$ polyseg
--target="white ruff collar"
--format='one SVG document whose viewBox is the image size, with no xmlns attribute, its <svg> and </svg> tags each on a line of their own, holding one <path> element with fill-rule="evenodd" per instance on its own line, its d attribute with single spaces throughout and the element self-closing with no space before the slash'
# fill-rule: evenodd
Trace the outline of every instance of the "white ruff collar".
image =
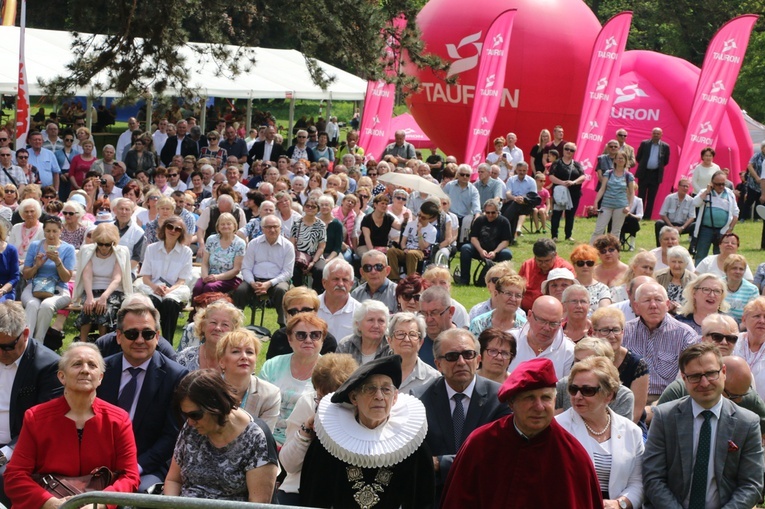
<svg viewBox="0 0 765 509">
<path fill-rule="evenodd" d="M 331 403 L 331 393 L 321 399 L 316 415 L 315 426 L 317 437 L 321 443 L 333 457 L 357 467 L 368 468 L 390 467 L 399 463 L 414 453 L 424 441 L 428 429 L 425 408 L 417 398 L 404 394 L 398 394 L 398 400 L 392 408 L 388 421 L 374 429 L 368 429 L 357 422 L 355 418 L 355 410 L 345 405 Z"/>
</svg>

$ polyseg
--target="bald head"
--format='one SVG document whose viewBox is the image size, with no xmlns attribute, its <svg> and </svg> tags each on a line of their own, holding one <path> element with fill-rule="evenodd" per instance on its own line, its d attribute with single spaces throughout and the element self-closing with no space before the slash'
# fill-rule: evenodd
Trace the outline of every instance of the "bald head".
<svg viewBox="0 0 765 509">
<path fill-rule="evenodd" d="M 532 312 L 543 314 L 558 314 L 561 318 L 563 314 L 562 303 L 557 299 L 551 296 L 542 296 L 535 300 L 532 306 Z"/>
<path fill-rule="evenodd" d="M 743 358 L 736 356 L 727 356 L 723 358 L 723 363 L 726 368 L 726 374 L 725 389 L 728 394 L 734 395 L 742 395 L 748 392 L 751 387 L 752 381 L 752 374 L 750 368 L 747 363 Z M 737 397 L 734 402 L 739 399 Z"/>
</svg>

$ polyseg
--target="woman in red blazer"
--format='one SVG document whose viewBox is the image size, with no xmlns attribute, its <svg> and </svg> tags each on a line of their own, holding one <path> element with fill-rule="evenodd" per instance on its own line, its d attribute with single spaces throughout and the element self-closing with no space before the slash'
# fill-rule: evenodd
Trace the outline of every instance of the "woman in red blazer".
<svg viewBox="0 0 765 509">
<path fill-rule="evenodd" d="M 15 509 L 54 509 L 63 504 L 65 500 L 54 497 L 33 480 L 33 474 L 56 474 L 69 477 L 89 474 L 94 469 L 105 466 L 116 473 L 114 482 L 104 491 L 134 492 L 139 485 L 136 449 L 130 418 L 124 410 L 96 398 L 96 390 L 102 380 L 105 367 L 103 359 L 94 344 L 73 342 L 60 359 L 58 377 L 65 389 L 63 396 L 31 408 L 26 412 L 20 436 L 4 476 L 5 490 Z"/>
</svg>

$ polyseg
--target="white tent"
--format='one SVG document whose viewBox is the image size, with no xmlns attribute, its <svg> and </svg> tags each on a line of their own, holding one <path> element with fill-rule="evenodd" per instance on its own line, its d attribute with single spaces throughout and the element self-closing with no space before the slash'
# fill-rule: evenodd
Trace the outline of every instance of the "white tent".
<svg viewBox="0 0 765 509">
<path fill-rule="evenodd" d="M 230 79 L 222 75 L 221 70 L 207 54 L 201 58 L 188 46 L 181 51 L 186 55 L 191 77 L 190 88 L 197 90 L 200 97 L 220 97 L 246 99 L 262 99 L 287 98 L 317 100 L 364 100 L 366 81 L 331 65 L 319 61 L 320 67 L 336 80 L 323 90 L 312 82 L 303 56 L 299 51 L 259 48 L 255 49 L 256 64 L 247 72 Z M 37 79 L 46 79 L 67 74 L 66 65 L 72 60 L 71 47 L 72 36 L 70 32 L 33 29 L 27 29 L 25 48 L 30 95 L 44 95 Z M 16 95 L 17 91 L 19 28 L 12 26 L 0 26 L 0 94 Z M 92 93 L 89 86 L 74 92 L 78 96 L 86 96 Z M 115 97 L 120 95 L 113 91 L 107 91 L 99 95 L 103 97 Z M 201 44 L 190 44 L 189 46 L 205 46 Z M 172 96 L 174 91 L 168 90 L 167 94 Z"/>
<path fill-rule="evenodd" d="M 747 112 L 742 110 L 743 115 L 753 143 L 754 149 L 754 153 L 759 152 L 760 148 L 760 144 L 765 140 L 765 125 L 759 122 L 748 115 Z"/>
</svg>

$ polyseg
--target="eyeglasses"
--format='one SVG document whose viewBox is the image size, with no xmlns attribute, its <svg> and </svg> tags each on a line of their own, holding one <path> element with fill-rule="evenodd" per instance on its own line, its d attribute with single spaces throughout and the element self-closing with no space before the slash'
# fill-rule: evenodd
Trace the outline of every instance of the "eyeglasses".
<svg viewBox="0 0 765 509">
<path fill-rule="evenodd" d="M 16 347 L 23 333 L 23 331 L 21 335 L 20 333 L 15 340 L 13 342 L 9 343 L 0 344 L 0 351 L 13 351 Z"/>
<path fill-rule="evenodd" d="M 499 213 L 496 211 L 484 211 L 484 214 L 487 215 L 496 215 Z"/>
<path fill-rule="evenodd" d="M 715 186 L 725 186 L 725 182 L 719 183 L 721 182 L 712 182 L 712 185 Z"/>
<path fill-rule="evenodd" d="M 305 204 L 303 208 L 307 210 L 310 210 L 317 209 L 319 208 L 315 205 L 309 204 Z"/>
<path fill-rule="evenodd" d="M 420 312 L 422 316 L 426 319 L 431 318 L 436 318 L 440 316 L 442 316 L 452 307 L 446 307 L 444 310 L 440 311 L 433 311 L 429 312 L 423 311 Z"/>
<path fill-rule="evenodd" d="M 75 140 L 72 138 L 64 138 L 64 142 L 72 142 Z"/>
<path fill-rule="evenodd" d="M 488 354 L 488 356 L 497 358 L 497 357 L 503 360 L 509 359 L 512 357 L 512 353 L 507 351 L 498 350 L 498 349 L 489 348 L 484 351 Z"/>
<path fill-rule="evenodd" d="M 738 336 L 734 334 L 735 335 L 730 335 L 719 333 L 711 332 L 706 334 L 706 336 L 713 340 L 716 343 L 722 343 L 723 340 L 725 340 L 729 343 L 733 344 L 738 341 Z"/>
<path fill-rule="evenodd" d="M 743 398 L 746 394 L 747 393 L 741 394 L 735 394 L 728 391 L 727 389 L 723 389 L 724 393 L 729 400 L 735 400 Z"/>
<path fill-rule="evenodd" d="M 718 289 L 706 287 L 698 287 L 700 288 L 695 289 L 700 291 L 704 294 L 708 296 L 713 295 L 717 297 L 722 295 L 723 291 L 722 289 Z"/>
<path fill-rule="evenodd" d="M 131 341 L 134 341 L 138 339 L 139 335 L 142 336 L 145 341 L 149 341 L 154 339 L 157 335 L 157 331 L 150 329 L 144 329 L 140 331 L 137 329 L 130 329 L 122 331 L 122 335 L 127 339 Z"/>
<path fill-rule="evenodd" d="M 620 147 L 617 145 L 608 145 L 608 148 L 613 149 L 617 149 Z"/>
<path fill-rule="evenodd" d="M 299 139 L 304 139 L 308 137 L 306 136 L 301 135 L 296 137 Z"/>
<path fill-rule="evenodd" d="M 606 328 L 594 329 L 594 332 L 601 335 L 601 336 L 605 336 L 607 337 L 612 335 L 615 336 L 621 333 L 622 333 L 623 329 L 619 327 L 615 327 L 617 328 Z"/>
<path fill-rule="evenodd" d="M 165 229 L 168 231 L 180 233 L 183 231 L 184 227 L 182 226 L 176 226 L 171 224 L 167 224 L 166 226 L 165 224 Z"/>
<path fill-rule="evenodd" d="M 564 151 L 573 153 L 576 152 L 576 149 L 568 148 L 564 148 Z"/>
<path fill-rule="evenodd" d="M 402 341 L 408 339 L 414 341 L 418 341 L 421 337 L 420 332 L 414 331 L 407 332 L 403 331 L 395 331 L 393 335 L 395 339 Z"/>
<path fill-rule="evenodd" d="M 97 246 L 102 247 L 113 247 L 113 243 L 105 243 L 97 242 Z"/>
<path fill-rule="evenodd" d="M 378 173 L 376 172 L 369 172 L 368 171 L 367 176 L 373 177 L 374 176 L 378 176 Z"/>
<path fill-rule="evenodd" d="M 465 177 L 470 177 L 471 174 L 469 173 L 458 173 L 458 176 Z"/>
<path fill-rule="evenodd" d="M 294 331 L 294 335 L 297 340 L 301 342 L 306 341 L 310 337 L 310 341 L 318 341 L 322 339 L 324 335 L 322 331 L 312 331 L 308 332 L 304 331 Z"/>
<path fill-rule="evenodd" d="M 185 412 L 181 412 L 181 415 L 184 420 L 187 420 L 198 421 L 202 419 L 205 413 L 205 411 L 200 409 L 201 410 L 192 411 L 187 413 Z"/>
<path fill-rule="evenodd" d="M 618 251 L 618 249 L 614 247 L 609 247 L 599 250 L 600 254 L 605 254 L 612 253 Z"/>
<path fill-rule="evenodd" d="M 300 313 L 312 312 L 316 312 L 314 308 L 305 307 L 303 308 L 291 308 L 287 310 L 288 315 L 293 316 L 294 316 Z"/>
<path fill-rule="evenodd" d="M 383 397 L 387 398 L 392 396 L 396 390 L 394 386 L 390 385 L 378 386 L 370 384 L 371 385 L 363 385 L 360 392 L 366 396 L 375 396 L 378 392 L 378 391 L 382 393 Z"/>
<path fill-rule="evenodd" d="M 592 397 L 599 392 L 600 392 L 601 388 L 600 386 L 593 387 L 589 386 L 579 386 L 570 384 L 567 389 L 570 396 L 575 396 L 579 392 L 585 397 Z"/>
<path fill-rule="evenodd" d="M 562 323 L 559 321 L 550 321 L 542 319 L 538 317 L 532 312 L 531 311 L 530 316 L 532 316 L 537 323 L 543 327 L 547 327 L 551 329 L 555 329 L 559 327 Z"/>
<path fill-rule="evenodd" d="M 586 266 L 589 267 L 593 267 L 595 264 L 595 262 L 591 260 L 580 260 L 576 262 L 576 266 L 578 267 L 582 267 Z"/>
<path fill-rule="evenodd" d="M 363 200 L 367 200 L 371 197 L 368 195 L 358 195 L 359 199 Z"/>
<path fill-rule="evenodd" d="M 437 358 L 444 359 L 449 362 L 455 362 L 459 360 L 460 356 L 467 360 L 471 360 L 477 357 L 478 353 L 474 350 L 464 350 L 460 352 L 449 352 Z"/>
<path fill-rule="evenodd" d="M 572 299 L 564 301 L 564 303 L 569 303 L 584 306 L 589 306 L 589 302 L 588 300 L 580 299 Z"/>
<path fill-rule="evenodd" d="M 11 154 L 0 153 L 0 157 L 11 157 Z"/>
<path fill-rule="evenodd" d="M 7 189 L 6 188 L 5 193 L 16 194 L 16 190 L 14 189 Z"/>
<path fill-rule="evenodd" d="M 695 384 L 700 382 L 702 377 L 706 378 L 710 382 L 718 380 L 720 376 L 721 369 L 717 370 L 709 371 L 708 372 L 695 374 L 682 374 L 688 382 Z"/>
<path fill-rule="evenodd" d="M 378 264 L 364 264 L 361 269 L 365 272 L 370 272 L 374 271 L 381 272 L 385 269 L 385 265 L 381 263 L 376 263 Z"/>
<path fill-rule="evenodd" d="M 0 141 L 8 141 L 9 138 L 5 137 L 7 138 L 0 138 Z"/>
<path fill-rule="evenodd" d="M 413 301 L 418 302 L 420 301 L 421 294 L 418 293 L 414 294 L 410 294 L 402 293 L 401 298 L 407 301 L 415 300 Z"/>
<path fill-rule="evenodd" d="M 523 294 L 521 293 L 506 291 L 497 290 L 499 295 L 500 294 L 508 298 L 512 298 L 518 300 L 522 299 L 523 298 Z"/>
</svg>

